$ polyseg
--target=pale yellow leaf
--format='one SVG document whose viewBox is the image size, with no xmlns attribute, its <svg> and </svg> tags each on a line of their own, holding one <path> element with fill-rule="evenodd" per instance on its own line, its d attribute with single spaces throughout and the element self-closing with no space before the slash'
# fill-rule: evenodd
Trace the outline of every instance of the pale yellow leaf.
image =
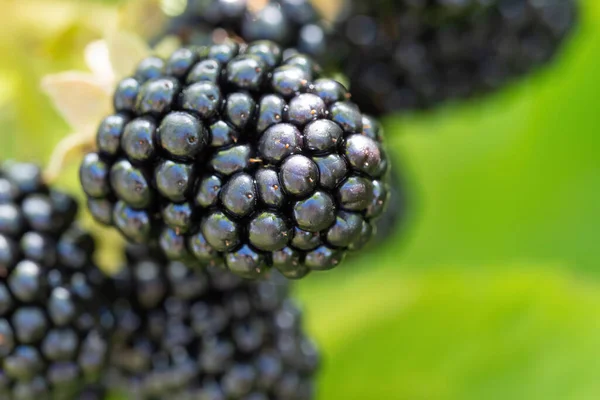
<svg viewBox="0 0 600 400">
<path fill-rule="evenodd" d="M 117 79 L 132 75 L 137 65 L 140 61 L 151 53 L 149 48 L 142 38 L 132 33 L 120 31 L 108 36 L 106 40 L 108 47 L 110 59 L 112 65 L 112 69 Z"/>
<path fill-rule="evenodd" d="M 86 152 L 93 151 L 95 144 L 95 131 L 89 130 L 87 131 L 74 133 L 64 138 L 55 146 L 48 164 L 44 172 L 44 177 L 46 182 L 51 183 L 55 181 L 60 175 L 63 169 L 67 166 L 74 160 L 80 160 Z"/>
<path fill-rule="evenodd" d="M 41 88 L 51 99 L 55 107 L 76 132 L 84 132 L 88 130 L 93 126 L 98 124 L 103 117 L 110 113 L 111 109 L 111 93 L 100 81 L 90 74 L 73 71 L 47 76 L 42 81 Z"/>
<path fill-rule="evenodd" d="M 318 0 L 312 0 L 311 2 L 312 4 L 322 17 L 329 21 L 336 21 L 340 16 L 345 7 L 347 7 L 347 0 L 330 0 L 326 1 Z"/>
<path fill-rule="evenodd" d="M 160 0 L 160 7 L 165 14 L 170 17 L 176 17 L 184 13 L 186 9 L 187 5 L 187 0 Z"/>
<path fill-rule="evenodd" d="M 254 13 L 258 13 L 259 12 L 263 9 L 269 4 L 269 0 L 248 0 L 247 6 L 250 11 Z"/>
<path fill-rule="evenodd" d="M 154 48 L 152 52 L 160 57 L 165 59 L 169 58 L 174 51 L 181 47 L 181 41 L 174 35 L 169 35 L 162 39 Z"/>
<path fill-rule="evenodd" d="M 113 85 L 115 80 L 114 71 L 113 71 L 107 42 L 104 40 L 98 40 L 88 44 L 85 49 L 85 60 L 87 65 L 95 76 L 106 85 Z"/>
<path fill-rule="evenodd" d="M 161 9 L 161 4 L 162 0 L 136 0 L 134 1 L 120 1 L 119 7 L 110 7 L 118 10 L 119 14 L 119 29 L 138 33 L 143 37 L 156 37 L 158 31 L 168 23 L 167 16 Z M 182 0 L 186 2 L 189 0 Z"/>
</svg>

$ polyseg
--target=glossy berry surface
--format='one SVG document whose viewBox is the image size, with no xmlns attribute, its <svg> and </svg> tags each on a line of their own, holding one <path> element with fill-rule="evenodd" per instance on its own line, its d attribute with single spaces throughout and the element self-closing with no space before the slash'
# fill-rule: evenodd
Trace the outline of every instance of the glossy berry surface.
<svg viewBox="0 0 600 400">
<path fill-rule="evenodd" d="M 189 0 L 183 14 L 172 20 L 167 27 L 167 33 L 176 35 L 186 44 L 210 44 L 215 38 L 215 29 L 220 29 L 243 39 L 247 42 L 262 40 L 272 41 L 284 47 L 292 47 L 301 52 L 313 55 L 322 54 L 326 48 L 326 29 L 310 0 L 276 0 L 258 1 L 236 0 Z"/>
<path fill-rule="evenodd" d="M 279 274 L 261 282 L 246 281 L 223 269 L 211 267 L 200 270 L 192 270 L 178 262 L 169 262 L 145 246 L 129 246 L 127 267 L 114 279 L 116 327 L 111 363 L 115 387 L 128 394 L 128 398 L 145 399 L 241 399 L 306 400 L 314 398 L 314 376 L 319 364 L 319 355 L 315 346 L 302 330 L 302 313 L 288 296 L 288 284 Z"/>
<path fill-rule="evenodd" d="M 483 1 L 409 0 L 351 0 L 346 2 L 348 6 L 329 18 L 338 19 L 329 42 L 331 48 L 326 54 L 330 62 L 348 76 L 355 100 L 364 112 L 377 115 L 409 109 L 429 108 L 447 100 L 463 99 L 498 89 L 516 78 L 551 61 L 577 20 L 577 0 L 487 0 Z"/>
<path fill-rule="evenodd" d="M 77 205 L 74 199 L 63 193 L 47 187 L 42 181 L 40 168 L 30 164 L 4 163 L 0 165 L 0 399 L 86 398 L 82 391 L 87 390 L 103 376 L 108 350 L 108 334 L 112 324 L 112 317 L 101 290 L 105 278 L 92 262 L 94 243 L 90 235 L 79 228 L 74 221 L 77 211 Z"/>
<path fill-rule="evenodd" d="M 162 65 L 154 58 L 141 61 L 138 71 L 151 67 L 151 73 L 135 74 L 123 81 L 129 85 L 134 78 L 140 88 L 135 104 L 145 104 L 147 98 L 157 99 L 126 113 L 118 112 L 105 118 L 98 130 L 98 151 L 87 155 L 81 164 L 80 177 L 92 215 L 102 223 L 115 226 L 130 241 L 140 243 L 158 243 L 168 258 L 192 265 L 222 265 L 245 278 L 258 278 L 274 267 L 291 280 L 301 278 L 313 270 L 327 270 L 336 267 L 350 250 L 358 250 L 369 241 L 376 222 L 386 208 L 388 197 L 389 159 L 384 148 L 382 131 L 374 119 L 361 113 L 342 84 L 321 76 L 321 68 L 309 57 L 300 53 L 285 57 L 279 47 L 271 42 L 261 41 L 243 45 L 232 43 L 179 49 Z M 163 65 L 159 74 L 154 68 Z"/>
</svg>

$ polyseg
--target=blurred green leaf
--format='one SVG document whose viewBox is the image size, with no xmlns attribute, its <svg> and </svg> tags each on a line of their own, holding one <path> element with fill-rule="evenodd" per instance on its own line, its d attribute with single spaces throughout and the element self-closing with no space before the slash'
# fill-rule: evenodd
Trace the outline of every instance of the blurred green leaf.
<svg viewBox="0 0 600 400">
<path fill-rule="evenodd" d="M 319 399 L 384 399 L 389 400 L 500 399 L 580 400 L 597 398 L 600 391 L 600 328 L 599 320 L 600 294 L 598 286 L 577 279 L 565 269 L 549 265 L 519 265 L 475 269 L 451 268 L 431 270 L 427 273 L 408 274 L 392 269 L 393 264 L 350 276 L 333 286 L 327 282 L 301 286 L 300 294 L 308 312 L 308 325 L 319 341 L 324 355 L 324 366 Z"/>
</svg>

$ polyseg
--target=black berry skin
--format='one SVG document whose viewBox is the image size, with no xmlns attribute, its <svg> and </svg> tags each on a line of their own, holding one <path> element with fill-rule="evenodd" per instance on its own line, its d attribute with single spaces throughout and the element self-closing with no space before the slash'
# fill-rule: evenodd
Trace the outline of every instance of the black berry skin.
<svg viewBox="0 0 600 400">
<path fill-rule="evenodd" d="M 169 262 L 147 246 L 129 246 L 127 253 L 127 267 L 111 281 L 109 293 L 115 296 L 116 327 L 110 361 L 114 386 L 135 399 L 238 399 L 309 400 L 314 398 L 314 376 L 319 364 L 319 355 L 315 346 L 302 329 L 302 314 L 289 296 L 287 283 L 278 273 L 261 282 L 246 281 L 228 271 L 215 267 L 193 270 L 178 262 Z"/>
<path fill-rule="evenodd" d="M 119 85 L 114 96 L 121 98 L 121 86 L 132 86 L 132 78 L 140 84 L 134 107 L 126 112 L 119 110 L 101 121 L 98 130 L 98 151 L 85 156 L 80 169 L 81 182 L 91 214 L 101 223 L 114 226 L 131 242 L 159 246 L 170 259 L 182 261 L 191 266 L 222 266 L 245 278 L 257 278 L 267 274 L 273 266 L 289 279 L 300 279 L 313 270 L 328 270 L 339 264 L 349 250 L 358 250 L 370 241 L 377 220 L 385 211 L 388 198 L 389 159 L 386 154 L 379 124 L 350 101 L 347 90 L 338 82 L 322 77 L 320 67 L 308 56 L 298 53 L 284 57 L 280 47 L 267 40 L 242 45 L 229 42 L 203 47 L 189 47 L 176 50 L 168 60 L 161 62 L 155 57 L 142 61 L 135 73 Z M 281 0 L 288 5 L 301 3 Z"/>
<path fill-rule="evenodd" d="M 337 16 L 328 16 L 337 21 L 328 40 L 329 49 L 321 60 L 324 65 L 334 66 L 348 76 L 353 93 L 352 100 L 360 106 L 362 111 L 376 116 L 405 110 L 430 108 L 446 101 L 468 98 L 496 90 L 517 78 L 551 61 L 577 21 L 577 0 L 493 0 L 479 1 L 349 0 Z"/>
<path fill-rule="evenodd" d="M 178 159 L 183 161 L 192 160 L 202 151 L 208 141 L 208 134 L 198 118 L 188 113 L 169 113 L 162 121 L 157 133 L 161 147 L 165 151 L 174 159 Z"/>
<path fill-rule="evenodd" d="M 252 3 L 246 0 L 189 0 L 184 14 L 170 21 L 165 33 L 177 35 L 185 44 L 205 45 L 210 43 L 213 38 L 213 30 L 222 29 L 249 42 L 260 40 L 267 40 L 275 42 L 284 47 L 292 47 L 300 51 L 314 56 L 325 53 L 326 48 L 327 30 L 310 0 L 271 0 Z"/>
<path fill-rule="evenodd" d="M 93 388 L 104 375 L 109 351 L 109 335 L 113 326 L 109 303 L 102 290 L 106 280 L 93 263 L 94 242 L 90 235 L 79 228 L 75 222 L 77 204 L 73 198 L 46 186 L 42 181 L 39 168 L 32 164 L 0 163 L 0 399 L 59 399 L 86 398 L 97 391 Z M 121 122 L 119 117 L 102 131 L 119 131 Z M 85 161 L 93 165 L 95 161 L 91 158 Z"/>
</svg>

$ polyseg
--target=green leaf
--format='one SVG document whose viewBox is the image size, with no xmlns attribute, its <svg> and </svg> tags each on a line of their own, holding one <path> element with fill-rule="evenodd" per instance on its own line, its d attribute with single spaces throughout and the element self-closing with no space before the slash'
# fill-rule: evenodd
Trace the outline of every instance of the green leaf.
<svg viewBox="0 0 600 400">
<path fill-rule="evenodd" d="M 598 322 L 600 306 L 600 287 L 573 277 L 566 269 L 548 265 L 535 266 L 514 265 L 503 268 L 481 268 L 477 270 L 450 268 L 431 270 L 427 274 L 401 273 L 386 266 L 345 278 L 334 287 L 325 282 L 302 286 L 300 292 L 308 311 L 308 325 L 321 344 L 324 357 L 319 399 L 454 400 L 508 399 L 579 400 L 597 398 L 600 394 L 600 326 Z"/>
</svg>

